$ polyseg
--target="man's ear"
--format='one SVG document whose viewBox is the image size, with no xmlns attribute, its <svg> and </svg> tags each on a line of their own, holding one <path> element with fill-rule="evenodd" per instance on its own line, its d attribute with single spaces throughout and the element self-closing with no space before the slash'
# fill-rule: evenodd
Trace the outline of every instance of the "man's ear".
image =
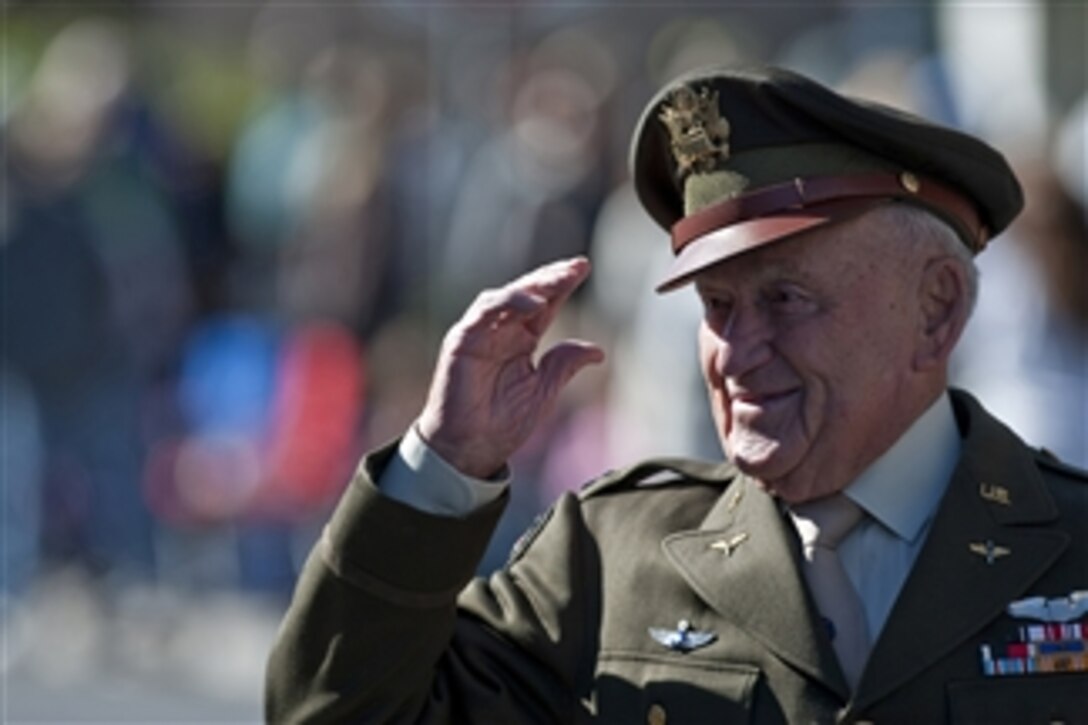
<svg viewBox="0 0 1088 725">
<path fill-rule="evenodd" d="M 943 367 L 947 362 L 964 329 L 969 313 L 969 288 L 967 272 L 962 261 L 952 256 L 945 255 L 930 259 L 923 268 L 919 288 L 920 321 L 914 361 L 915 370 L 922 371 Z"/>
</svg>

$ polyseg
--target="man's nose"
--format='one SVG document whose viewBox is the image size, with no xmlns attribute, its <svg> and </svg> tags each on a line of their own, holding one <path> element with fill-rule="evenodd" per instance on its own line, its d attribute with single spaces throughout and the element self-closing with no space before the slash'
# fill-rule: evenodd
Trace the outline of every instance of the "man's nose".
<svg viewBox="0 0 1088 725">
<path fill-rule="evenodd" d="M 718 374 L 725 378 L 739 378 L 769 361 L 773 356 L 772 342 L 774 334 L 773 327 L 765 314 L 756 307 L 736 309 L 728 320 L 724 321 L 715 332 L 720 346 L 717 357 Z"/>
</svg>

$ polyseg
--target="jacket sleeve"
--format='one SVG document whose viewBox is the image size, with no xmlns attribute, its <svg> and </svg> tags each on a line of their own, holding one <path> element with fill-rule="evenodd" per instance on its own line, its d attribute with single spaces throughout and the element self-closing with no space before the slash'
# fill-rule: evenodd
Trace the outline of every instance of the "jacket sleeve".
<svg viewBox="0 0 1088 725">
<path fill-rule="evenodd" d="M 504 507 L 506 496 L 461 519 L 426 514 L 383 496 L 373 483 L 396 449 L 392 446 L 365 458 L 305 566 L 269 660 L 266 678 L 265 714 L 269 722 L 462 723 L 571 723 L 579 681 L 584 683 L 584 603 L 575 593 L 582 548 L 574 540 L 581 529 L 576 498 L 567 497 L 525 556 L 487 580 L 469 582 Z"/>
</svg>

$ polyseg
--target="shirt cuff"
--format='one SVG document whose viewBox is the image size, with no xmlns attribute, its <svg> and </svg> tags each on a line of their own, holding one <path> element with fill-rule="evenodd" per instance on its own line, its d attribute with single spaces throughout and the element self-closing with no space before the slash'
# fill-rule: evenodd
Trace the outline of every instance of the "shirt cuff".
<svg viewBox="0 0 1088 725">
<path fill-rule="evenodd" d="M 395 455 L 377 482 L 378 488 L 387 496 L 426 513 L 457 517 L 467 516 L 499 498 L 509 485 L 509 469 L 504 468 L 499 478 L 486 480 L 463 475 L 443 459 L 425 443 L 413 424 L 404 436 Z"/>
</svg>

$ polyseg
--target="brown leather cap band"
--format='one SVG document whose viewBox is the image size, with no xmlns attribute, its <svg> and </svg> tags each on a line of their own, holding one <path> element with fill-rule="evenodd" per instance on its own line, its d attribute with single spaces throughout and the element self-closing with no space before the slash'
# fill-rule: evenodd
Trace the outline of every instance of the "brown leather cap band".
<svg viewBox="0 0 1088 725">
<path fill-rule="evenodd" d="M 973 252 L 981 251 L 989 236 L 974 205 L 965 197 L 944 184 L 907 172 L 899 174 L 881 173 L 796 179 L 792 181 L 760 189 L 712 206 L 681 219 L 671 227 L 672 249 L 676 255 L 693 241 L 713 231 L 746 221 L 834 202 L 840 203 L 853 199 L 863 204 L 879 198 L 909 199 L 931 208 L 952 224 Z"/>
</svg>

